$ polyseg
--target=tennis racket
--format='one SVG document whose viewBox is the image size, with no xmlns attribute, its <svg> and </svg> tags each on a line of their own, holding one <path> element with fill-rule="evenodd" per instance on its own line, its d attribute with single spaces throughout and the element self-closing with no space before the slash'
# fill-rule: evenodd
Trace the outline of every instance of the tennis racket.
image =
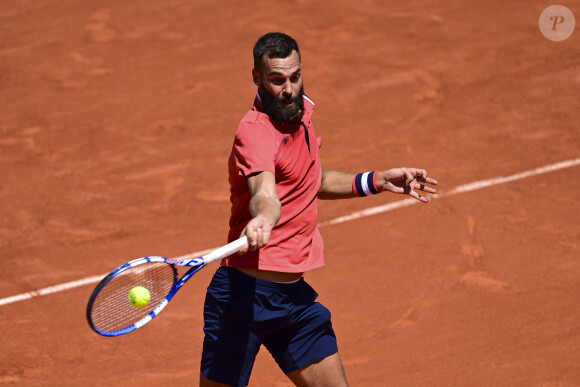
<svg viewBox="0 0 580 387">
<path fill-rule="evenodd" d="M 240 250 L 247 242 L 247 236 L 239 239 L 219 248 L 208 254 L 199 258 L 182 260 L 154 256 L 139 258 L 122 265 L 103 278 L 93 291 L 89 299 L 87 307 L 87 316 L 88 322 L 92 329 L 99 334 L 106 336 L 119 336 L 133 331 L 141 327 L 150 321 L 160 313 L 183 285 L 188 280 L 203 267 L 216 260 L 224 258 Z M 129 293 L 136 286 L 146 287 L 150 294 L 150 300 L 146 306 L 140 307 L 135 306 L 130 302 Z M 180 271 L 185 273 L 179 278 Z"/>
</svg>

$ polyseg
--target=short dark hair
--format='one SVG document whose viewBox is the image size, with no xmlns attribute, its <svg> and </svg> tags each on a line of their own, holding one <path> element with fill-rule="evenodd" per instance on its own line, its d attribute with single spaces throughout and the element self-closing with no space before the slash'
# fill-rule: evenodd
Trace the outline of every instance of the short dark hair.
<svg viewBox="0 0 580 387">
<path fill-rule="evenodd" d="M 297 42 L 289 36 L 285 34 L 276 32 L 277 33 L 268 33 L 259 38 L 253 48 L 254 68 L 258 70 L 261 68 L 264 55 L 268 55 L 268 58 L 286 58 L 291 55 L 292 51 L 296 51 L 301 61 L 301 54 Z"/>
</svg>

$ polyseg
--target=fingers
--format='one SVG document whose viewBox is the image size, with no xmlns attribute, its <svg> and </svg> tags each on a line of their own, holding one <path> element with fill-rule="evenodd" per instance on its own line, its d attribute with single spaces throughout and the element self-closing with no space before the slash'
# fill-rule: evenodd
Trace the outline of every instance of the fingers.
<svg viewBox="0 0 580 387">
<path fill-rule="evenodd" d="M 427 171 L 423 169 L 411 168 L 402 168 L 402 171 L 405 176 L 405 180 L 408 186 L 414 180 L 419 182 L 423 182 L 436 185 L 438 183 L 437 180 L 428 177 Z"/>
<path fill-rule="evenodd" d="M 260 249 L 267 245 L 271 236 L 271 232 L 263 228 L 258 221 L 254 218 L 249 222 L 241 233 L 240 237 L 247 236 L 248 240 L 248 244 L 237 253 L 239 254 L 244 254 L 248 252 Z"/>
<path fill-rule="evenodd" d="M 250 250 L 257 250 L 262 248 L 267 245 L 269 241 L 271 233 L 260 227 L 255 230 L 254 229 L 253 238 L 249 239 L 250 241 Z"/>
<path fill-rule="evenodd" d="M 411 170 L 416 177 L 419 178 L 426 178 L 427 176 L 427 171 L 423 169 L 411 168 Z"/>
<path fill-rule="evenodd" d="M 437 190 L 431 187 L 424 185 L 425 184 L 416 183 L 414 189 L 417 189 L 428 193 L 432 193 L 433 194 L 437 192 Z"/>
<path fill-rule="evenodd" d="M 437 185 L 438 181 L 432 178 L 429 178 L 426 170 L 422 169 L 418 169 L 412 168 L 414 169 L 410 169 L 413 171 L 417 181 L 424 182 L 431 184 Z"/>
<path fill-rule="evenodd" d="M 424 184 L 438 185 L 438 181 L 432 178 L 428 177 L 427 171 L 423 169 L 412 168 L 406 169 L 405 167 L 404 171 L 406 179 L 406 183 L 409 189 L 408 189 L 407 193 L 411 196 L 420 201 L 424 203 L 428 203 L 430 201 L 426 197 L 415 191 L 422 191 L 426 193 L 434 194 L 438 191 L 434 188 L 430 187 Z M 409 175 L 414 176 L 409 182 Z"/>
<path fill-rule="evenodd" d="M 424 203 L 428 203 L 429 201 L 427 198 L 419 194 L 413 190 L 412 189 L 409 193 L 409 195 L 420 201 Z"/>
<path fill-rule="evenodd" d="M 410 186 L 413 181 L 414 179 L 415 181 L 415 175 L 408 169 L 404 168 L 403 171 L 403 172 L 405 176 L 405 181 L 407 186 Z"/>
<path fill-rule="evenodd" d="M 417 176 L 416 180 L 419 182 L 424 182 L 430 184 L 437 185 L 438 183 L 438 181 L 434 179 L 428 177 L 418 176 Z"/>
<path fill-rule="evenodd" d="M 439 184 L 438 183 L 438 181 L 432 178 L 428 177 L 427 172 L 426 170 L 422 169 L 417 169 L 413 168 L 411 170 L 416 177 L 416 181 L 420 183 L 425 183 L 435 185 Z M 437 191 L 433 189 L 424 185 L 425 184 L 420 184 L 415 186 L 415 188 L 417 188 L 426 192 L 433 193 Z"/>
</svg>

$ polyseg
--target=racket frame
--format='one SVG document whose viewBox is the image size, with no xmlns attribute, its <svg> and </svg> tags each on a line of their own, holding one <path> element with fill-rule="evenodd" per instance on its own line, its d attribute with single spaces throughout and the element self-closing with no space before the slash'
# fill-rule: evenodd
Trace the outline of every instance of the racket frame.
<svg viewBox="0 0 580 387">
<path fill-rule="evenodd" d="M 150 256 L 135 259 L 120 266 L 103 278 L 95 288 L 90 296 L 87 308 L 87 319 L 90 326 L 95 332 L 101 335 L 109 337 L 115 337 L 129 333 L 141 327 L 150 321 L 160 313 L 179 290 L 193 275 L 213 261 L 224 258 L 238 251 L 247 244 L 247 237 L 244 236 L 201 257 L 190 259 L 185 259 L 167 258 L 159 256 Z M 91 316 L 92 308 L 97 297 L 100 293 L 111 280 L 127 270 L 136 266 L 149 263 L 156 262 L 170 264 L 168 265 L 191 267 L 178 281 L 174 281 L 174 283 L 167 295 L 154 309 L 141 319 L 127 327 L 113 331 L 104 331 L 97 328 L 94 324 Z"/>
</svg>

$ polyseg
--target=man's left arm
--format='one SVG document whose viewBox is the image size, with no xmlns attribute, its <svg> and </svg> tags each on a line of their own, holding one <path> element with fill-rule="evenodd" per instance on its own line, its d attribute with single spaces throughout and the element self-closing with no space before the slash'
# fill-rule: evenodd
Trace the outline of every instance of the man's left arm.
<svg viewBox="0 0 580 387">
<path fill-rule="evenodd" d="M 320 199 L 341 199 L 361 196 L 365 196 L 386 191 L 401 194 L 407 194 L 424 203 L 430 202 L 427 198 L 419 193 L 420 191 L 435 194 L 437 190 L 425 184 L 437 185 L 437 180 L 429 177 L 427 171 L 423 169 L 413 168 L 397 168 L 381 171 L 374 171 L 363 173 L 351 173 L 333 170 L 326 171 L 322 166 L 322 177 L 321 186 L 318 193 Z"/>
</svg>

